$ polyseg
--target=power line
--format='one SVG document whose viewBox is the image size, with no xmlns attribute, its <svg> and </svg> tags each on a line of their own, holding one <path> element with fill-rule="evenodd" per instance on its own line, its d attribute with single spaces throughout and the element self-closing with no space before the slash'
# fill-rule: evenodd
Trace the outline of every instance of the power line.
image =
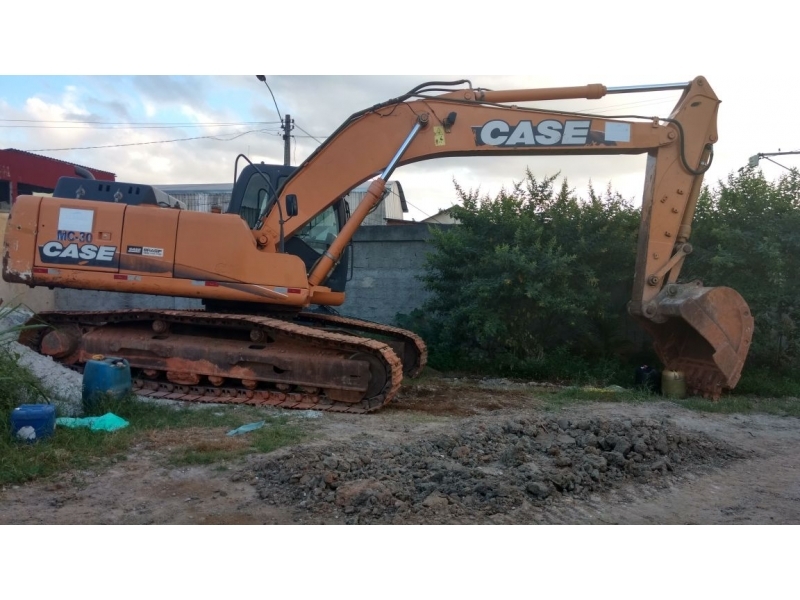
<svg viewBox="0 0 800 600">
<path fill-rule="evenodd" d="M 320 144 L 324 143 L 321 141 L 316 137 L 312 135 L 306 131 L 301 127 L 295 123 L 295 125 L 299 130 L 304 132 L 307 136 L 297 136 L 300 137 L 307 137 L 313 139 L 319 143 Z"/>
<path fill-rule="evenodd" d="M 406 203 L 408 204 L 420 212 L 426 217 L 428 218 L 432 218 L 431 215 L 429 215 L 414 205 L 406 199 Z"/>
<path fill-rule="evenodd" d="M 181 138 L 169 140 L 164 140 L 130 143 L 93 146 L 61 148 L 50 148 L 25 150 L 28 152 L 45 152 L 92 149 L 111 148 L 133 146 L 167 143 L 179 142 L 202 139 L 211 139 L 219 141 L 231 141 L 248 134 L 258 132 L 267 133 L 273 135 L 280 135 L 263 129 L 257 129 L 238 133 L 232 137 L 226 138 L 221 138 L 214 136 L 200 136 L 185 138 Z"/>
<path fill-rule="evenodd" d="M 610 111 L 637 106 L 653 106 L 663 104 L 673 104 L 672 100 L 656 100 L 647 100 L 623 104 L 613 105 L 599 109 L 595 109 L 587 112 L 593 113 L 606 113 Z M 578 112 L 586 112 L 588 111 L 575 111 Z"/>
<path fill-rule="evenodd" d="M 0 125 L 0 128 L 31 129 L 58 129 L 89 130 L 99 131 L 103 130 L 110 131 L 116 130 L 119 131 L 149 129 L 176 129 L 193 128 L 216 127 L 241 127 L 243 124 L 217 124 L 197 123 L 199 124 L 175 125 L 134 126 L 103 126 L 99 127 L 85 126 L 64 126 L 42 125 Z"/>
<path fill-rule="evenodd" d="M 170 122 L 134 122 L 130 121 L 120 122 L 98 121 L 60 120 L 18 119 L 6 119 L 0 118 L 0 122 L 29 123 L 64 124 L 64 123 L 75 124 L 104 125 L 127 125 L 160 126 L 177 126 L 202 125 L 243 125 L 278 124 L 283 121 L 271 121 L 213 122 L 180 121 Z"/>
</svg>

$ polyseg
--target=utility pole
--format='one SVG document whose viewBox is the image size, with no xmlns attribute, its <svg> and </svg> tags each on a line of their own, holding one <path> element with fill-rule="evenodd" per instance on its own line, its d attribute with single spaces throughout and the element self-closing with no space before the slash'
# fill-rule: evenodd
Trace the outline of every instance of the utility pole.
<svg viewBox="0 0 800 600">
<path fill-rule="evenodd" d="M 289 114 L 286 114 L 282 128 L 284 131 L 283 137 L 284 141 L 284 165 L 290 165 L 290 159 L 291 137 L 290 133 L 293 128 L 293 124 L 294 122 L 291 118 Z"/>
</svg>

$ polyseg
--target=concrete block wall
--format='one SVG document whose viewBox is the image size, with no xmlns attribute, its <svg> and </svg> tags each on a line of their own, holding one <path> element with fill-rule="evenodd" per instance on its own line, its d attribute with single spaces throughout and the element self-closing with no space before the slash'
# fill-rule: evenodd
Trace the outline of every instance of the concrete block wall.
<svg viewBox="0 0 800 600">
<path fill-rule="evenodd" d="M 107 310 L 142 309 L 167 309 L 171 310 L 188 309 L 203 309 L 202 302 L 198 299 L 151 295 L 111 292 L 90 290 L 62 289 L 54 289 L 55 303 L 55 310 Z"/>
<path fill-rule="evenodd" d="M 416 224 L 399 226 L 365 227 L 358 230 L 353 241 L 354 248 L 353 279 L 347 283 L 345 304 L 336 308 L 341 314 L 392 325 L 397 312 L 408 313 L 420 306 L 429 296 L 418 276 L 422 275 L 426 255 L 430 250 L 431 227 L 446 228 L 454 225 L 438 225 Z"/>
</svg>

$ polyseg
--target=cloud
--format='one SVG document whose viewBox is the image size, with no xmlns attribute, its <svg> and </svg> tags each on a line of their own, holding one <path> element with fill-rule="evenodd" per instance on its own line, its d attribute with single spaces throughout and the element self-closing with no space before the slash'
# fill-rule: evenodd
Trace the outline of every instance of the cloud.
<svg viewBox="0 0 800 600">
<path fill-rule="evenodd" d="M 130 78 L 134 88 L 140 96 L 152 102 L 166 105 L 179 104 L 193 104 L 204 97 L 207 91 L 207 83 L 205 78 L 195 77 L 190 78 L 166 76 L 138 76 Z"/>
</svg>

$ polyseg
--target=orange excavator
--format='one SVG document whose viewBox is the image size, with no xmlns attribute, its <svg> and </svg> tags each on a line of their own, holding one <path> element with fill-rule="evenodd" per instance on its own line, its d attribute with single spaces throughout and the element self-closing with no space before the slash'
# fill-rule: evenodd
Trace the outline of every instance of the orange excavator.
<svg viewBox="0 0 800 600">
<path fill-rule="evenodd" d="M 232 199 L 224 214 L 175 209 L 160 191 L 145 185 L 62 177 L 52 197 L 20 196 L 12 206 L 5 237 L 3 279 L 30 285 L 202 298 L 204 310 L 43 311 L 33 319 L 47 326 L 25 331 L 19 341 L 77 370 L 96 354 L 128 358 L 138 394 L 188 401 L 235 402 L 358 413 L 377 411 L 396 395 L 404 375 L 416 377 L 427 361 L 425 342 L 410 331 L 337 315 L 323 308 L 342 305 L 353 234 L 384 196 L 388 179 L 397 167 L 428 159 L 451 156 L 648 154 L 630 312 L 650 334 L 665 368 L 684 372 L 690 391 L 715 398 L 738 382 L 753 334 L 753 320 L 745 301 L 734 289 L 677 282 L 681 267 L 692 250 L 688 240 L 703 176 L 712 162 L 719 100 L 704 77 L 684 83 L 614 88 L 601 85 L 495 91 L 473 87 L 469 80 L 424 83 L 401 96 L 353 114 L 298 167 L 247 163 L 235 180 Z M 518 106 L 522 103 L 566 99 L 598 99 L 608 94 L 680 89 L 681 97 L 669 117 L 601 116 Z M 344 198 L 351 189 L 371 179 L 367 195 L 351 215 Z"/>
</svg>

